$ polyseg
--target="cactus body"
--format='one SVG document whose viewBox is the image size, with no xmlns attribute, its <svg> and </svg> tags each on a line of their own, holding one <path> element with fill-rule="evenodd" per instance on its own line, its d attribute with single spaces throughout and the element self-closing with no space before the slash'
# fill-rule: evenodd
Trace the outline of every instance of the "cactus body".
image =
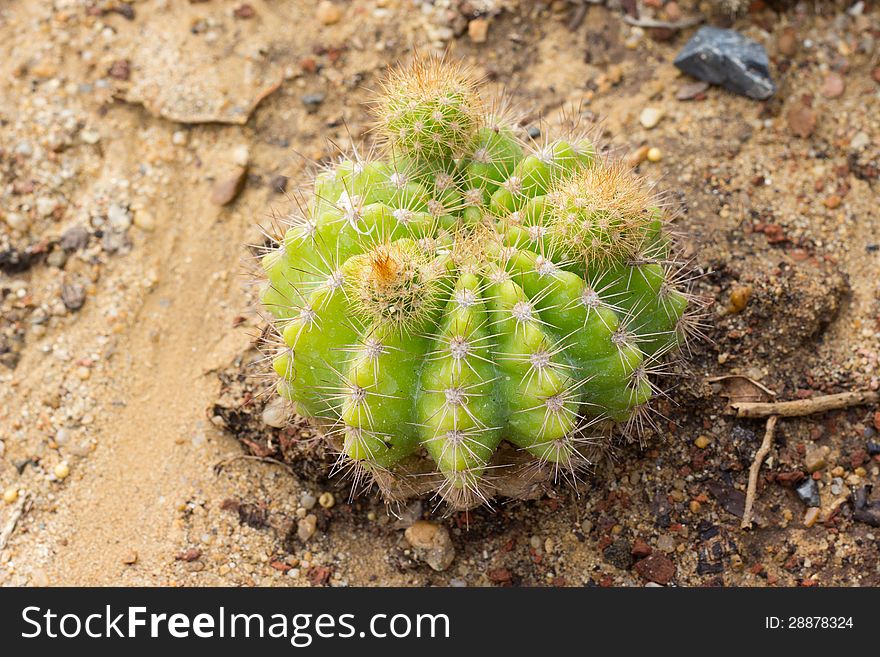
<svg viewBox="0 0 880 657">
<path fill-rule="evenodd" d="M 503 440 L 533 457 L 537 464 L 574 472 L 584 464 L 583 448 L 595 424 L 625 424 L 640 414 L 654 393 L 651 371 L 680 344 L 689 296 L 676 285 L 664 215 L 645 185 L 619 165 L 600 159 L 591 141 L 563 138 L 536 149 L 523 148 L 512 126 L 490 125 L 472 82 L 450 63 L 431 59 L 431 64 L 394 73 L 378 106 L 378 126 L 387 142 L 380 158 L 349 158 L 317 176 L 307 211 L 296 219 L 261 261 L 267 282 L 261 297 L 279 332 L 283 343 L 274 360 L 278 392 L 296 404 L 297 412 L 320 419 L 337 438 L 345 458 L 367 473 L 391 473 L 408 458 L 425 454 L 442 478 L 440 492 L 456 507 L 486 499 L 495 466 L 489 466 Z"/>
</svg>

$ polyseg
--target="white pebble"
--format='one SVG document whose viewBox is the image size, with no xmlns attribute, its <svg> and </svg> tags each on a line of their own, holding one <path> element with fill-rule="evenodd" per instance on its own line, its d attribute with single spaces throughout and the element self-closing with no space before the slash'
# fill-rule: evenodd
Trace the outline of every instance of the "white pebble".
<svg viewBox="0 0 880 657">
<path fill-rule="evenodd" d="M 308 510 L 312 510 L 317 502 L 317 498 L 312 492 L 306 491 L 301 494 L 300 499 L 300 504 L 303 509 Z"/>
<path fill-rule="evenodd" d="M 264 423 L 268 426 L 276 428 L 282 428 L 286 426 L 289 418 L 289 413 L 284 400 L 280 397 L 275 397 L 264 409 L 261 416 Z"/>
<path fill-rule="evenodd" d="M 663 116 L 663 113 L 661 109 L 652 107 L 645 107 L 640 114 L 639 120 L 643 127 L 647 129 L 652 129 L 659 123 Z"/>
<path fill-rule="evenodd" d="M 233 163 L 237 166 L 246 167 L 249 162 L 249 150 L 247 145 L 243 144 L 236 147 L 233 152 Z"/>
<path fill-rule="evenodd" d="M 58 200 L 50 197 L 39 197 L 36 201 L 36 209 L 38 214 L 42 217 L 46 217 L 52 214 L 58 205 Z"/>
<path fill-rule="evenodd" d="M 70 468 L 66 462 L 61 462 L 55 466 L 54 470 L 54 474 L 57 479 L 62 480 L 66 479 L 70 473 Z"/>
</svg>

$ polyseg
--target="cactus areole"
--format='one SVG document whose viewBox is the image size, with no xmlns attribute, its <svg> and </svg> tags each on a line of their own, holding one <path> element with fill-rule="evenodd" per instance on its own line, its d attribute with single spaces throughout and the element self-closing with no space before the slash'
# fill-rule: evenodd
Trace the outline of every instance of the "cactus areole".
<svg viewBox="0 0 880 657">
<path fill-rule="evenodd" d="M 297 413 L 315 419 L 339 453 L 341 466 L 378 484 L 389 498 L 432 488 L 455 509 L 486 503 L 518 481 L 509 494 L 525 495 L 535 482 L 557 478 L 576 479 L 614 432 L 637 435 L 656 387 L 655 376 L 687 338 L 693 301 L 680 281 L 664 210 L 648 187 L 624 166 L 601 156 L 591 141 L 577 136 L 530 145 L 518 137 L 519 127 L 500 116 L 482 98 L 471 72 L 445 59 L 417 57 L 415 63 L 389 74 L 375 105 L 376 128 L 382 144 L 375 157 L 350 156 L 314 176 L 313 190 L 261 259 L 265 281 L 261 299 L 279 336 L 273 361 L 278 393 L 292 402 Z"/>
</svg>

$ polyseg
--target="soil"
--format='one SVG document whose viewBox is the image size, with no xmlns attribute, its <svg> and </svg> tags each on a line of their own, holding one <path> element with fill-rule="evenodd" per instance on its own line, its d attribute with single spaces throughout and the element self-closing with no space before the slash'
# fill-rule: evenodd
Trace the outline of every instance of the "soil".
<svg viewBox="0 0 880 657">
<path fill-rule="evenodd" d="M 735 28 L 767 47 L 778 92 L 769 101 L 758 102 L 715 87 L 697 91 L 671 62 L 695 29 L 634 28 L 619 5 L 478 0 L 353 0 L 316 11 L 313 3 L 68 0 L 44 4 L 14 0 L 0 8 L 0 492 L 0 527 L 22 510 L 6 547 L 0 547 L 0 585 L 645 585 L 879 585 L 880 411 L 860 406 L 804 418 L 782 419 L 760 477 L 753 529 L 739 529 L 749 468 L 764 432 L 764 421 L 735 419 L 729 400 L 785 400 L 880 387 L 880 213 L 876 204 L 880 157 L 880 11 L 870 3 L 847 13 L 850 3 L 754 3 L 732 15 L 711 2 L 641 2 L 642 16 L 669 20 L 702 12 L 709 22 Z M 540 498 L 452 514 L 429 498 L 387 508 L 372 490 L 349 498 L 351 483 L 331 474 L 334 457 L 302 419 L 281 430 L 265 426 L 261 414 L 268 399 L 255 348 L 262 330 L 248 267 L 264 226 L 290 210 L 289 192 L 320 162 L 369 139 L 366 103 L 387 65 L 404 58 L 411 47 L 443 48 L 472 64 L 528 110 L 525 123 L 550 134 L 565 114 L 596 122 L 604 139 L 661 188 L 679 212 L 677 227 L 697 273 L 696 292 L 712 300 L 705 323 L 706 339 L 693 345 L 689 368 L 676 378 L 642 444 L 623 445 L 578 486 L 548 487 Z M 422 517 L 448 531 L 455 557 L 444 571 L 433 571 L 403 533 Z M 644 129 L 638 117 L 646 106 L 663 112 L 657 127 Z M 634 156 L 643 145 L 661 149 L 658 163 Z"/>
</svg>

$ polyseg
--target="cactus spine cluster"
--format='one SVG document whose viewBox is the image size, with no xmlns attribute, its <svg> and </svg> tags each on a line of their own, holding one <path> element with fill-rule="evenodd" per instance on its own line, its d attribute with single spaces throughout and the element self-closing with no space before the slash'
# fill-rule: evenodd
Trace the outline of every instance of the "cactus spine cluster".
<svg viewBox="0 0 880 657">
<path fill-rule="evenodd" d="M 349 468 L 382 481 L 415 475 L 407 463 L 428 459 L 440 494 L 455 508 L 490 500 L 493 480 L 506 466 L 497 456 L 504 444 L 530 456 L 535 468 L 575 476 L 587 463 L 586 448 L 611 425 L 636 430 L 656 389 L 653 375 L 687 337 L 692 300 L 680 283 L 663 209 L 647 185 L 622 165 L 602 157 L 592 142 L 579 136 L 527 147 L 517 128 L 480 97 L 478 81 L 467 69 L 444 59 L 418 56 L 413 64 L 389 74 L 373 108 L 382 146 L 373 157 L 350 156 L 316 175 L 312 193 L 261 260 L 265 278 L 261 302 L 271 314 L 281 342 L 273 360 L 279 394 L 295 403 L 297 413 L 319 419 Z"/>
</svg>

